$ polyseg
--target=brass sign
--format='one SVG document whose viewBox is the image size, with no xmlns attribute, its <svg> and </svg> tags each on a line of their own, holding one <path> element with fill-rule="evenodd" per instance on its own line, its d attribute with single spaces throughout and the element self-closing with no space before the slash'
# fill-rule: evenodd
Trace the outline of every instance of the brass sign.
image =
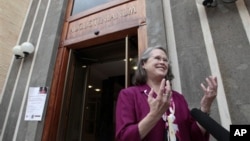
<svg viewBox="0 0 250 141">
<path fill-rule="evenodd" d="M 125 16 L 130 16 L 136 14 L 136 8 L 134 5 L 133 7 L 129 7 L 120 11 L 116 11 L 116 12 L 112 14 L 113 13 L 108 14 L 102 17 L 101 16 L 99 17 L 94 18 L 89 20 L 90 21 L 83 21 L 79 23 L 75 26 L 73 26 L 70 30 L 71 33 L 77 32 L 81 30 L 85 30 L 89 28 L 93 28 L 98 26 L 102 24 L 107 24 L 109 22 L 114 22 L 112 21 L 117 20 L 127 17 Z"/>
<path fill-rule="evenodd" d="M 138 1 L 132 1 L 121 5 L 107 9 L 104 11 L 87 16 L 75 21 L 70 22 L 68 28 L 67 40 L 75 40 L 71 42 L 76 42 L 80 40 L 85 40 L 96 37 L 97 36 L 96 32 L 101 35 L 107 34 L 121 30 L 125 28 L 129 28 L 137 26 L 139 26 L 143 16 L 142 7 L 140 6 Z"/>
</svg>

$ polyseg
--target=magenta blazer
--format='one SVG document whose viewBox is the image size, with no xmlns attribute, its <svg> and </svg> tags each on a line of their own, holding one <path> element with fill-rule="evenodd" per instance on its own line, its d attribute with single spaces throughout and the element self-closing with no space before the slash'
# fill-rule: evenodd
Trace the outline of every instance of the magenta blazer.
<svg viewBox="0 0 250 141">
<path fill-rule="evenodd" d="M 116 107 L 116 136 L 115 134 L 116 141 L 164 141 L 165 121 L 161 118 L 155 126 L 147 135 L 144 139 L 141 140 L 138 129 L 138 124 L 149 112 L 149 106 L 147 100 L 147 95 L 144 93 L 145 89 L 148 93 L 150 91 L 150 87 L 147 85 L 140 86 L 132 86 L 128 88 L 121 90 L 118 97 Z M 179 141 L 209 141 L 209 132 L 203 135 L 200 129 L 197 125 L 195 120 L 191 117 L 189 108 L 184 96 L 174 90 L 172 96 L 175 106 L 175 118 L 176 116 L 175 123 L 178 125 L 179 131 L 177 136 Z"/>
</svg>

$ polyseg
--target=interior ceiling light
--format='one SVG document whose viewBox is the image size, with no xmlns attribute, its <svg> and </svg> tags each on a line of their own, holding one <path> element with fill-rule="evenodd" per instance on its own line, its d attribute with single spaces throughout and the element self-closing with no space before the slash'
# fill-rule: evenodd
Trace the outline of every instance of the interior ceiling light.
<svg viewBox="0 0 250 141">
<path fill-rule="evenodd" d="M 133 70 L 137 70 L 137 66 L 133 66 Z"/>
<path fill-rule="evenodd" d="M 97 88 L 95 90 L 96 92 L 100 92 L 102 90 Z"/>
</svg>

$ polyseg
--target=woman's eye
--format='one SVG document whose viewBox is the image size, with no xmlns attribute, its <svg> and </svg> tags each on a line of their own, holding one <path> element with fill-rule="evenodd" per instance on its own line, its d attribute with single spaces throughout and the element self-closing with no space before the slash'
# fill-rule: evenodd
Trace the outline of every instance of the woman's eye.
<svg viewBox="0 0 250 141">
<path fill-rule="evenodd" d="M 161 57 L 155 57 L 155 59 L 160 60 L 161 60 Z"/>
<path fill-rule="evenodd" d="M 164 62 L 168 62 L 168 59 L 159 57 L 156 57 L 154 58 L 160 61 L 163 60 Z"/>
<path fill-rule="evenodd" d="M 168 62 L 168 59 L 163 59 L 164 62 Z"/>
</svg>

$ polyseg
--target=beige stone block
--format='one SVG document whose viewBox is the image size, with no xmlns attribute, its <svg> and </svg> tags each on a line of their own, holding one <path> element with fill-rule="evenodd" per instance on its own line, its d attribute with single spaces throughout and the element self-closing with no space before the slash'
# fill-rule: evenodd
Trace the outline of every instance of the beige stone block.
<svg viewBox="0 0 250 141">
<path fill-rule="evenodd" d="M 31 0 L 21 0 L 23 1 L 17 0 L 0 0 L 0 28 L 0 93 L 1 95 L 2 91 L 6 78 L 10 65 L 12 58 L 13 58 L 12 49 L 17 43 L 18 38 L 23 24 L 30 1 Z"/>
</svg>

